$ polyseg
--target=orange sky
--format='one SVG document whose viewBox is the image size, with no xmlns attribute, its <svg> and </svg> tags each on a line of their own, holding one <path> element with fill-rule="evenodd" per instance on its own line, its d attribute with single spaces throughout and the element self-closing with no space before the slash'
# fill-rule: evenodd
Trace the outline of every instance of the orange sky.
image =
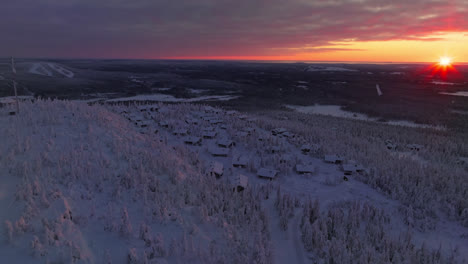
<svg viewBox="0 0 468 264">
<path fill-rule="evenodd" d="M 441 40 L 422 41 L 424 40 L 400 40 L 378 41 L 353 41 L 332 43 L 333 45 L 309 48 L 305 47 L 289 48 L 285 49 L 281 48 L 271 48 L 272 51 L 281 54 L 288 53 L 288 55 L 274 56 L 203 56 L 167 57 L 173 59 L 203 59 L 226 60 L 281 60 L 304 61 L 354 61 L 377 62 L 433 62 L 438 61 L 442 57 L 450 57 L 454 63 L 461 62 L 468 62 L 468 33 L 460 32 L 462 33 L 449 33 L 438 35 L 427 36 L 427 38 L 438 38 Z"/>
</svg>

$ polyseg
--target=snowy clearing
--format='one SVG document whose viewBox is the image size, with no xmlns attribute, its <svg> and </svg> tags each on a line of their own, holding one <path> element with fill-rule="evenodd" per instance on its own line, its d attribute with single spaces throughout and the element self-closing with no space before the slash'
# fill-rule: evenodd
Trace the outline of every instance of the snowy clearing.
<svg viewBox="0 0 468 264">
<path fill-rule="evenodd" d="M 454 96 L 459 96 L 468 97 L 468 91 L 459 91 L 457 92 L 452 93 L 446 92 L 440 92 L 439 94 Z"/>
<path fill-rule="evenodd" d="M 382 92 L 379 84 L 376 84 L 376 88 L 378 96 L 382 96 L 384 94 Z"/>
<path fill-rule="evenodd" d="M 456 83 L 449 82 L 437 81 L 433 81 L 430 83 L 438 85 L 456 85 Z"/>
<path fill-rule="evenodd" d="M 64 68 L 64 67 L 54 63 L 48 63 L 47 65 L 54 70 L 60 74 L 68 78 L 72 78 L 74 77 L 74 73 L 73 72 L 69 70 Z"/>
<path fill-rule="evenodd" d="M 350 112 L 342 110 L 341 106 L 335 105 L 321 105 L 305 106 L 289 105 L 285 105 L 287 108 L 292 109 L 301 113 L 325 115 L 344 118 L 366 121 L 377 122 L 390 125 L 410 127 L 429 128 L 440 130 L 444 130 L 446 128 L 439 126 L 435 126 L 422 124 L 418 124 L 410 121 L 400 120 L 393 120 L 384 122 L 380 122 L 377 118 L 371 118 L 364 114 Z"/>
<path fill-rule="evenodd" d="M 29 73 L 45 76 L 49 76 L 49 77 L 53 76 L 53 73 L 45 67 L 44 66 L 43 64 L 39 63 L 33 63 L 29 70 Z"/>
<path fill-rule="evenodd" d="M 111 99 L 107 100 L 107 102 L 114 102 L 137 101 L 149 101 L 170 102 L 189 102 L 212 101 L 227 101 L 239 98 L 239 96 L 221 95 L 204 96 L 191 98 L 177 98 L 171 95 L 159 94 L 152 94 L 148 95 L 139 95 L 131 97 L 127 97 Z"/>
<path fill-rule="evenodd" d="M 6 97 L 0 97 L 0 103 L 7 104 L 15 103 L 16 101 L 16 97 L 14 96 L 10 96 Z M 31 100 L 35 98 L 32 96 L 18 96 L 17 98 L 21 101 L 27 100 Z"/>
</svg>

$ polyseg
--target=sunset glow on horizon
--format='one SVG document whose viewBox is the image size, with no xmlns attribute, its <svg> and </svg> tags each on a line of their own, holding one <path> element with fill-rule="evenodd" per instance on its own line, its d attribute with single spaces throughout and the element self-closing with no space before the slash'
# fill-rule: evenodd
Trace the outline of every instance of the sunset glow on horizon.
<svg viewBox="0 0 468 264">
<path fill-rule="evenodd" d="M 0 56 L 72 58 L 170 59 L 314 61 L 385 62 L 437 62 L 442 56 L 450 56 L 454 63 L 468 62 L 468 18 L 468 2 L 462 0 L 436 1 L 415 0 L 410 2 L 403 0 L 385 2 L 374 0 L 340 0 L 308 1 L 300 0 L 282 1 L 278 0 L 256 1 L 239 0 L 235 2 L 210 0 L 198 1 L 152 1 L 146 0 L 131 4 L 124 1 L 94 1 L 88 0 L 73 2 L 51 0 L 46 3 L 19 0 L 6 2 L 0 11 L 0 15 L 5 23 L 0 23 L 0 28 L 5 39 L 0 44 Z"/>
</svg>

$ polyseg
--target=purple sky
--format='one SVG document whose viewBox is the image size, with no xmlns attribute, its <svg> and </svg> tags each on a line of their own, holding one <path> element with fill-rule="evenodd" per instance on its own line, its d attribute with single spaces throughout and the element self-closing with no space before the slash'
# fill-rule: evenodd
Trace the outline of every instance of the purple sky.
<svg viewBox="0 0 468 264">
<path fill-rule="evenodd" d="M 111 0 L 7 0 L 2 2 L 0 12 L 0 31 L 2 35 L 0 43 L 0 56 L 43 57 L 150 58 L 192 56 L 267 56 L 279 53 L 287 55 L 294 48 L 308 46 L 312 52 L 315 47 L 337 41 L 353 39 L 357 41 L 380 40 L 413 39 L 430 36 L 437 32 L 468 32 L 468 0 L 283 0 Z"/>
</svg>

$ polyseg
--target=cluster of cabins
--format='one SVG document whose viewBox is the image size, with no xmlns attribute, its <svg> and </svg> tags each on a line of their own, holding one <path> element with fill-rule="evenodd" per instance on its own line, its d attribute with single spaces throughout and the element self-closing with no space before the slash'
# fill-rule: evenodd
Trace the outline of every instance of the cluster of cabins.
<svg viewBox="0 0 468 264">
<path fill-rule="evenodd" d="M 209 125 L 202 128 L 200 136 L 192 136 L 187 128 L 175 128 L 171 133 L 175 136 L 179 136 L 185 144 L 196 146 L 201 146 L 204 139 L 211 140 L 217 140 L 208 149 L 209 154 L 215 157 L 228 157 L 231 149 L 237 145 L 234 141 L 225 137 L 217 139 L 219 135 L 218 129 L 227 129 L 225 122 L 216 115 L 220 113 L 220 110 L 208 106 L 204 108 L 204 112 L 196 117 L 191 116 L 185 118 L 184 123 L 191 125 Z M 161 109 L 156 105 L 138 106 L 139 113 L 132 113 L 122 112 L 127 118 L 137 126 L 142 128 L 146 128 L 150 127 L 151 121 L 154 117 L 153 114 Z M 326 163 L 341 164 L 345 175 L 350 175 L 355 172 L 361 173 L 365 170 L 362 166 L 354 164 L 342 164 L 345 160 L 337 155 L 325 155 L 324 159 Z M 209 163 L 208 174 L 219 179 L 224 173 L 224 164 L 215 160 Z M 279 175 L 279 170 L 268 168 L 259 168 L 256 173 L 259 178 L 271 180 L 275 179 Z M 235 168 L 247 168 L 249 163 L 249 158 L 241 155 L 233 157 L 231 165 Z M 316 170 L 315 166 L 308 164 L 296 164 L 295 171 L 299 174 L 313 174 Z M 293 138 L 296 136 L 284 128 L 276 128 L 271 130 L 271 136 L 282 138 Z M 236 191 L 241 191 L 247 187 L 249 177 L 239 174 L 234 181 Z M 305 155 L 319 150 L 321 146 L 305 144 L 300 147 L 301 153 Z M 231 116 L 236 116 L 240 119 L 249 122 L 254 122 L 255 118 L 249 118 L 245 115 L 241 115 L 236 111 L 227 111 L 224 115 Z M 252 135 L 255 130 L 253 127 L 246 127 L 237 133 L 238 136 L 244 137 Z M 280 163 L 285 163 L 291 160 L 290 154 L 281 155 Z M 273 146 L 267 149 L 272 153 L 278 153 L 282 151 L 279 147 Z M 163 120 L 158 123 L 160 128 L 169 128 L 170 124 Z M 257 140 L 262 141 L 266 138 L 260 136 Z M 158 133 L 158 128 L 153 132 Z M 143 116 L 147 115 L 148 119 Z"/>
</svg>

